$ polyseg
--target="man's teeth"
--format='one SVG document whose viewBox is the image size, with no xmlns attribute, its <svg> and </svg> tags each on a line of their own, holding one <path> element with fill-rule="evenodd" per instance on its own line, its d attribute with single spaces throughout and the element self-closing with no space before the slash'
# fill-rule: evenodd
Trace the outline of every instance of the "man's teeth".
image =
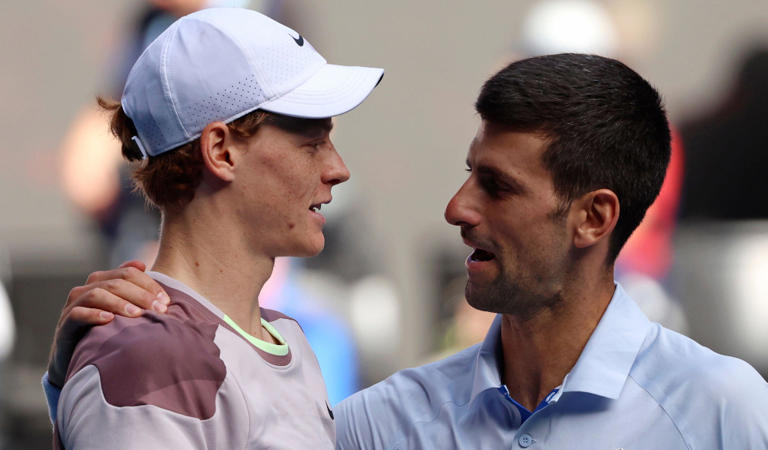
<svg viewBox="0 0 768 450">
<path fill-rule="evenodd" d="M 314 212 L 321 210 L 321 205 L 312 205 L 311 207 L 310 205 L 310 210 Z"/>
</svg>

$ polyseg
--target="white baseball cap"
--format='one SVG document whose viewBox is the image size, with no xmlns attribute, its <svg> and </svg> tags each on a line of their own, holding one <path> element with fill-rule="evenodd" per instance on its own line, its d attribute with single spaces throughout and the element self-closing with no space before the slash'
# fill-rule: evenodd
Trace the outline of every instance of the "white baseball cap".
<svg viewBox="0 0 768 450">
<path fill-rule="evenodd" d="M 383 76 L 383 69 L 329 64 L 299 33 L 255 11 L 236 8 L 210 8 L 187 15 L 176 21 L 149 45 L 133 66 L 128 76 L 121 103 L 126 115 L 132 119 L 138 134 L 134 139 L 144 154 L 155 156 L 198 138 L 205 126 L 214 121 L 230 122 L 257 109 L 299 118 L 326 118 L 342 114 L 358 106 L 371 92 Z"/>
</svg>

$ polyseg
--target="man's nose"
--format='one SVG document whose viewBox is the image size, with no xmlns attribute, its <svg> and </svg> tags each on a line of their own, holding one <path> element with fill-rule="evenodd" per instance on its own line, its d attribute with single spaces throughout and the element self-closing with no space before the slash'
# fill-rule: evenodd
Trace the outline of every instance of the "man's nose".
<svg viewBox="0 0 768 450">
<path fill-rule="evenodd" d="M 327 170 L 323 173 L 323 182 L 333 186 L 347 181 L 350 177 L 350 173 L 342 158 L 334 148 L 330 157 Z"/>
<path fill-rule="evenodd" d="M 447 204 L 444 215 L 447 222 L 453 225 L 465 227 L 475 227 L 480 221 L 481 216 L 478 210 L 478 206 L 477 201 L 473 200 L 472 191 L 473 182 L 471 177 L 465 182 Z"/>
</svg>

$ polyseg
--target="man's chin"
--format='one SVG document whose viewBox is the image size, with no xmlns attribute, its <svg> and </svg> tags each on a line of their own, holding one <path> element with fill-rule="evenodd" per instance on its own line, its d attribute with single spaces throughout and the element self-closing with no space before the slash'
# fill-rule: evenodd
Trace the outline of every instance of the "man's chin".
<svg viewBox="0 0 768 450">
<path fill-rule="evenodd" d="M 465 289 L 465 297 L 469 305 L 477 310 L 495 313 L 498 313 L 499 305 L 495 304 L 494 297 L 487 288 L 481 288 L 472 284 L 469 280 Z"/>
<path fill-rule="evenodd" d="M 293 248 L 276 256 L 299 257 L 312 257 L 316 256 L 320 254 L 324 248 L 325 242 L 323 238 L 311 241 L 305 242 L 301 245 L 296 246 Z"/>
<path fill-rule="evenodd" d="M 468 281 L 465 290 L 465 297 L 469 305 L 478 310 L 500 314 L 506 314 L 516 316 L 523 320 L 527 320 L 535 315 L 543 309 L 549 306 L 553 306 L 558 301 L 548 300 L 532 295 L 526 295 L 524 290 L 521 290 L 518 286 L 494 284 L 487 286 L 479 286 Z"/>
</svg>

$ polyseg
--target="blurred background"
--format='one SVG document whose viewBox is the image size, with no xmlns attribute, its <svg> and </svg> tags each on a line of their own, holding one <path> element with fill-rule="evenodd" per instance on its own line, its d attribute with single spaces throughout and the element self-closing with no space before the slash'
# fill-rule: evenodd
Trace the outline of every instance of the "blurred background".
<svg viewBox="0 0 768 450">
<path fill-rule="evenodd" d="M 149 0 L 0 2 L 0 33 L 5 64 L 0 74 L 0 133 L 0 444 L 0 448 L 50 448 L 50 426 L 40 385 L 56 320 L 70 288 L 82 283 L 90 271 L 114 266 L 131 256 L 151 261 L 158 218 L 130 193 L 127 170 L 105 128 L 105 117 L 94 108 L 96 95 L 118 98 L 128 69 L 145 44 L 181 14 L 213 4 L 255 8 L 300 31 L 331 63 L 385 67 L 384 81 L 361 107 L 338 119 L 334 139 L 354 177 L 336 189 L 327 211 L 327 250 L 310 260 L 281 260 L 261 297 L 262 305 L 283 311 L 299 319 L 319 357 L 333 403 L 403 367 L 420 364 L 482 340 L 491 317 L 468 308 L 463 300 L 463 262 L 469 251 L 442 215 L 446 203 L 465 178 L 464 154 L 479 122 L 472 105 L 483 81 L 506 63 L 523 56 L 564 51 L 592 52 L 621 59 L 651 81 L 663 94 L 674 131 L 673 158 L 661 196 L 619 259 L 616 275 L 651 317 L 717 351 L 746 359 L 765 376 L 768 372 L 768 187 L 765 175 L 768 135 L 768 3 L 745 0 L 603 0 L 446 2 L 437 0 L 372 2 Z"/>
</svg>

